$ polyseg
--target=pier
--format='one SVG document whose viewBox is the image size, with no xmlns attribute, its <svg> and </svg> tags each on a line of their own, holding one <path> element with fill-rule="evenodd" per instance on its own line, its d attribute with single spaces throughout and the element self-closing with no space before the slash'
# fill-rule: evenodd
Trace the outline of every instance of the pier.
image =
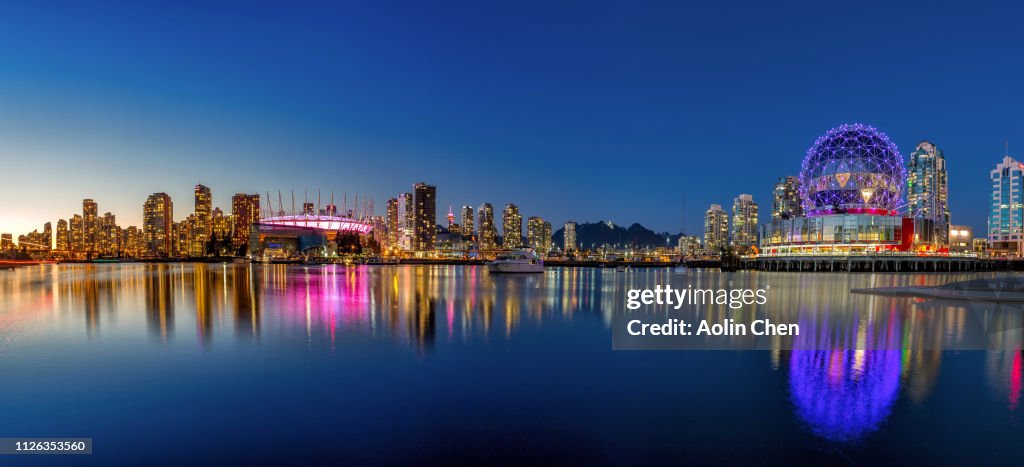
<svg viewBox="0 0 1024 467">
<path fill-rule="evenodd" d="M 809 255 L 745 257 L 740 259 L 740 269 L 767 271 L 821 272 L 959 272 L 1000 269 L 1000 263 L 1008 262 L 985 261 L 973 256 L 898 254 L 876 255 Z"/>
</svg>

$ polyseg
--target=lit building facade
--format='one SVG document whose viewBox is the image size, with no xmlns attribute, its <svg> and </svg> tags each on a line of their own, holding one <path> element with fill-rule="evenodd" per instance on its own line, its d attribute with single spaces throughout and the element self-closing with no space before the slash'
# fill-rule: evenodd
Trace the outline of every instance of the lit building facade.
<svg viewBox="0 0 1024 467">
<path fill-rule="evenodd" d="M 538 254 L 545 255 L 551 251 L 552 242 L 551 237 L 551 224 L 540 217 L 533 216 L 528 219 L 527 235 L 530 248 L 534 249 Z"/>
<path fill-rule="evenodd" d="M 415 184 L 413 194 L 415 207 L 413 225 L 414 250 L 419 251 L 426 251 L 433 250 L 435 245 L 437 231 L 436 218 L 436 187 L 422 182 Z"/>
<path fill-rule="evenodd" d="M 56 250 L 67 251 L 70 249 L 70 242 L 68 224 L 65 219 L 60 219 L 57 224 L 56 237 Z"/>
<path fill-rule="evenodd" d="M 988 237 L 990 254 L 1001 255 L 1020 257 L 1024 251 L 1024 231 L 1021 226 L 1024 222 L 1024 182 L 1024 165 L 1009 156 L 1005 155 L 1002 161 L 990 173 L 992 188 L 991 204 L 988 219 Z"/>
<path fill-rule="evenodd" d="M 949 230 L 950 216 L 948 201 L 948 177 L 943 152 L 933 144 L 927 141 L 921 141 L 910 155 L 907 170 L 907 200 L 908 208 L 913 218 L 929 220 L 932 231 L 926 236 L 931 238 L 931 243 L 937 247 L 943 247 L 949 243 L 948 234 Z"/>
<path fill-rule="evenodd" d="M 397 238 L 397 243 L 402 250 L 413 250 L 413 240 L 414 210 L 412 193 L 402 193 L 397 196 L 397 215 L 398 219 Z"/>
<path fill-rule="evenodd" d="M 758 220 L 758 206 L 753 200 L 751 194 L 742 194 L 734 199 L 732 210 L 732 244 L 742 248 L 747 248 L 757 244 Z"/>
<path fill-rule="evenodd" d="M 82 216 L 74 214 L 69 223 L 70 242 L 72 250 L 78 252 L 84 252 L 86 251 L 84 239 L 84 224 Z"/>
<path fill-rule="evenodd" d="M 190 234 L 191 254 L 194 256 L 203 256 L 205 252 L 205 247 L 212 233 L 212 197 L 210 188 L 201 184 L 197 184 L 194 188 L 194 218 L 190 224 Z"/>
<path fill-rule="evenodd" d="M 175 254 L 175 244 L 173 214 L 173 204 L 169 195 L 161 192 L 149 196 L 143 207 L 143 226 L 142 231 L 146 254 L 161 257 L 169 257 Z"/>
<path fill-rule="evenodd" d="M 799 178 L 795 176 L 786 176 L 779 179 L 773 191 L 772 219 L 787 219 L 797 217 L 801 217 L 804 215 L 799 192 Z"/>
<path fill-rule="evenodd" d="M 728 243 L 728 216 L 719 204 L 712 204 L 706 212 L 704 219 L 704 244 L 707 250 L 711 254 L 718 254 Z"/>
<path fill-rule="evenodd" d="M 386 246 L 389 248 L 393 248 L 397 246 L 398 240 L 398 198 L 391 198 L 386 201 L 385 208 L 385 226 L 387 234 Z"/>
<path fill-rule="evenodd" d="M 681 235 L 678 241 L 678 253 L 683 257 L 697 257 L 702 255 L 702 251 L 700 238 L 696 236 Z"/>
<path fill-rule="evenodd" d="M 259 194 L 254 194 L 236 193 L 232 198 L 232 249 L 238 250 L 248 244 L 252 231 L 252 226 L 258 223 L 261 219 L 260 198 Z"/>
<path fill-rule="evenodd" d="M 472 206 L 463 205 L 460 212 L 461 216 L 462 235 L 466 237 L 473 237 L 474 233 L 474 214 Z"/>
<path fill-rule="evenodd" d="M 91 199 L 84 199 L 83 202 L 83 249 L 90 255 L 96 253 L 99 248 L 99 235 L 98 204 Z"/>
<path fill-rule="evenodd" d="M 563 248 L 566 253 L 574 252 L 578 250 L 576 232 L 578 223 L 571 221 L 564 223 L 563 232 Z"/>
<path fill-rule="evenodd" d="M 503 248 L 508 249 L 513 249 L 522 247 L 522 218 L 519 212 L 519 207 L 512 203 L 508 203 L 505 207 L 503 213 Z"/>
<path fill-rule="evenodd" d="M 483 203 L 478 211 L 479 216 L 478 241 L 480 250 L 493 250 L 497 248 L 497 236 L 496 227 L 494 223 L 494 213 L 493 206 L 489 203 Z"/>
<path fill-rule="evenodd" d="M 950 252 L 964 253 L 973 251 L 973 230 L 971 227 L 962 225 L 950 225 L 948 235 L 948 247 Z"/>
</svg>

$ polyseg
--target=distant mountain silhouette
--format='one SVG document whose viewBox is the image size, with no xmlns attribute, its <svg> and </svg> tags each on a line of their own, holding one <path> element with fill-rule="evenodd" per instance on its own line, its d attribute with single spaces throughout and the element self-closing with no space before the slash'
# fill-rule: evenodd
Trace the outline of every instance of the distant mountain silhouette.
<svg viewBox="0 0 1024 467">
<path fill-rule="evenodd" d="M 577 224 L 576 232 L 578 248 L 582 250 L 596 248 L 606 244 L 619 246 L 639 248 L 665 246 L 677 246 L 680 235 L 666 232 L 658 233 L 644 227 L 637 222 L 626 228 L 607 221 L 591 223 L 581 223 Z M 558 229 L 553 235 L 553 244 L 560 248 L 564 247 L 564 227 Z"/>
</svg>

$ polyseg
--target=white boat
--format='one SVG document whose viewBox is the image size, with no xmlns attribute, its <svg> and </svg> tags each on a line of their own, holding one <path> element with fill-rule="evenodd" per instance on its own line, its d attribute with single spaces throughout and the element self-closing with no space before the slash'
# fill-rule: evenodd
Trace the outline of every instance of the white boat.
<svg viewBox="0 0 1024 467">
<path fill-rule="evenodd" d="M 544 268 L 543 261 L 532 250 L 524 250 L 497 255 L 495 260 L 487 263 L 488 271 L 492 273 L 542 273 Z"/>
</svg>

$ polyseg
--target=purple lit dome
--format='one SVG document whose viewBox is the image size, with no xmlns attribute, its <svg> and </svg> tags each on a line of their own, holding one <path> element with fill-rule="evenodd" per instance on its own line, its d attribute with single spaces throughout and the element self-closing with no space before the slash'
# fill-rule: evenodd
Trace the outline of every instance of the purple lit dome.
<svg viewBox="0 0 1024 467">
<path fill-rule="evenodd" d="M 870 126 L 861 124 L 844 124 L 830 130 L 816 140 L 804 159 L 800 176 L 800 189 L 803 206 L 808 215 L 820 215 L 844 212 L 893 215 L 901 204 L 901 192 L 906 175 L 903 159 L 896 146 L 885 134 Z"/>
</svg>

